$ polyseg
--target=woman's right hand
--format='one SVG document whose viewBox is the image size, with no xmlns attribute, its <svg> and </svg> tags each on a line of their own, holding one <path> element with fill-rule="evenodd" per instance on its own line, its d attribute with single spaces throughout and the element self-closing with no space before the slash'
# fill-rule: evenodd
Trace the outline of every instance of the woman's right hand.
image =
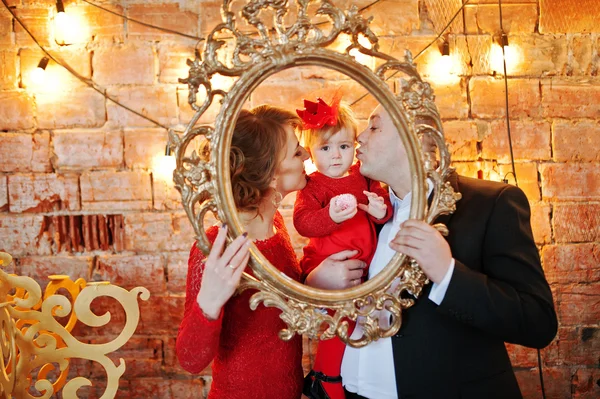
<svg viewBox="0 0 600 399">
<path fill-rule="evenodd" d="M 210 319 L 214 320 L 218 319 L 223 306 L 233 295 L 240 282 L 241 276 L 248 262 L 250 255 L 249 249 L 251 242 L 248 238 L 246 233 L 239 236 L 234 240 L 225 248 L 227 232 L 227 226 L 223 225 L 219 230 L 208 257 L 206 258 L 202 281 L 197 298 L 198 305 L 206 316 Z"/>
</svg>

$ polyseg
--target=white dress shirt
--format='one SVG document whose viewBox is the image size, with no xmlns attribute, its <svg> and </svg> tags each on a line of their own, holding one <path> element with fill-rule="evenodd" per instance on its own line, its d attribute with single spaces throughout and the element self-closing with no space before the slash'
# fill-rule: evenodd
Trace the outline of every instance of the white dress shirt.
<svg viewBox="0 0 600 399">
<path fill-rule="evenodd" d="M 396 385 L 393 355 L 391 338 L 382 338 L 362 348 L 354 348 L 346 346 L 341 368 L 342 383 L 348 391 L 353 392 L 370 399 L 398 399 Z M 402 223 L 408 219 L 411 205 L 411 193 L 407 194 L 404 199 L 398 198 L 390 188 L 390 198 L 393 208 L 393 217 L 384 226 L 379 235 L 377 248 L 369 268 L 369 278 L 371 278 L 382 270 L 397 252 L 388 246 L 399 230 Z M 454 259 L 452 259 L 449 269 L 440 284 L 433 284 L 428 298 L 438 305 L 442 302 L 449 284 L 454 268 Z M 363 333 L 361 326 L 357 324 L 352 334 L 353 339 L 359 338 Z M 381 325 L 390 319 L 384 315 L 380 315 Z M 429 181 L 429 195 L 432 190 L 432 185 Z"/>
</svg>

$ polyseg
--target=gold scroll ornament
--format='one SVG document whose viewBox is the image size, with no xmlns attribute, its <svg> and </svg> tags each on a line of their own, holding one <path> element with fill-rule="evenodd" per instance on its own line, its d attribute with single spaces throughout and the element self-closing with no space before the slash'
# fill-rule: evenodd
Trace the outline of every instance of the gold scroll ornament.
<svg viewBox="0 0 600 399">
<path fill-rule="evenodd" d="M 30 277 L 7 274 L 2 268 L 12 263 L 12 256 L 0 251 L 0 344 L 2 351 L 0 379 L 0 394 L 6 398 L 49 398 L 61 391 L 63 398 L 77 398 L 77 391 L 80 387 L 93 385 L 89 379 L 77 376 L 68 381 L 70 359 L 75 358 L 90 360 L 99 363 L 106 372 L 106 388 L 101 398 L 114 398 L 118 389 L 119 380 L 126 369 L 123 358 L 117 365 L 106 355 L 122 347 L 134 333 L 139 321 L 138 297 L 145 301 L 150 297 L 149 291 L 143 287 L 136 287 L 129 291 L 106 282 L 87 282 L 80 278 L 74 282 L 67 276 L 49 276 L 50 281 L 42 297 L 41 287 Z M 79 341 L 70 333 L 78 321 L 90 327 L 99 327 L 107 325 L 111 318 L 109 311 L 100 316 L 93 313 L 90 307 L 92 300 L 101 297 L 112 297 L 123 307 L 126 315 L 126 323 L 119 335 L 111 341 L 103 344 L 90 344 Z M 32 395 L 31 386 L 34 380 L 33 386 L 40 394 Z M 56 318 L 68 318 L 62 325 Z M 58 291 L 69 293 L 67 297 Z"/>
</svg>

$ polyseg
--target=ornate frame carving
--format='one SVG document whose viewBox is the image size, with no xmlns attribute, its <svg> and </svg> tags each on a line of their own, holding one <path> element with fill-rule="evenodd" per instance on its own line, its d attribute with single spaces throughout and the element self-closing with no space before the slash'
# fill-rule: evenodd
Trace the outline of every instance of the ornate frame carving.
<svg viewBox="0 0 600 399">
<path fill-rule="evenodd" d="M 409 52 L 402 61 L 379 51 L 378 38 L 369 27 L 371 19 L 362 18 L 355 5 L 344 11 L 328 0 L 317 1 L 299 0 L 295 2 L 295 21 L 286 25 L 284 19 L 290 9 L 286 0 L 250 0 L 240 11 L 241 18 L 256 30 L 251 33 L 241 31 L 231 7 L 232 1 L 223 0 L 222 20 L 207 37 L 203 53 L 188 61 L 190 68 L 188 78 L 179 80 L 189 86 L 189 102 L 195 113 L 182 135 L 170 131 L 168 145 L 176 156 L 175 185 L 181 194 L 184 208 L 194 228 L 198 246 L 206 253 L 211 250 L 204 229 L 204 217 L 209 210 L 230 226 L 230 233 L 235 237 L 242 232 L 231 192 L 229 170 L 229 151 L 235 120 L 248 95 L 270 76 L 285 69 L 302 66 L 322 66 L 344 74 L 364 86 L 388 112 L 399 132 L 406 148 L 412 174 L 412 203 L 409 217 L 432 222 L 439 215 L 453 212 L 460 194 L 454 192 L 446 180 L 451 171 L 449 153 L 444 141 L 441 121 L 435 105 L 433 91 L 428 83 L 422 81 Z M 250 305 L 253 310 L 261 303 L 281 309 L 281 317 L 288 326 L 278 334 L 283 340 L 289 339 L 296 333 L 316 337 L 324 323 L 327 327 L 319 338 L 327 339 L 338 336 L 351 346 L 361 347 L 378 338 L 393 336 L 401 326 L 401 310 L 414 305 L 414 298 L 400 298 L 405 290 L 417 298 L 428 279 L 415 262 L 398 253 L 386 268 L 372 279 L 354 288 L 328 291 L 310 287 L 291 280 L 276 269 L 253 246 L 251 266 L 256 278 L 245 273 L 239 290 L 251 288 L 259 291 L 251 297 Z M 431 136 L 437 143 L 440 155 L 440 163 L 437 169 L 428 154 L 422 153 L 419 137 L 425 134 Z M 204 162 L 195 151 L 188 151 L 189 143 L 202 135 L 210 142 L 211 158 Z M 216 100 L 217 96 L 221 98 L 220 110 L 214 124 L 196 126 L 199 119 Z M 349 53 L 352 48 L 376 59 L 381 65 L 372 70 L 357 62 Z M 347 319 L 356 320 L 363 326 L 364 336 L 355 340 L 349 338 Z M 230 90 L 212 86 L 211 79 L 215 75 L 237 78 Z M 342 34 L 351 36 L 351 44 L 342 51 L 333 50 L 330 45 Z M 400 91 L 396 96 L 386 83 L 387 78 L 398 73 L 402 74 Z M 378 319 L 381 309 L 389 311 L 392 317 L 388 327 L 380 327 Z M 311 17 L 325 17 L 329 22 L 329 30 L 325 31 L 310 18 L 309 9 L 315 14 Z M 429 207 L 427 201 L 427 177 L 434 183 L 433 199 Z M 272 16 L 272 29 L 261 16 L 268 9 Z M 368 49 L 359 42 L 359 36 L 364 36 L 371 45 Z M 331 315 L 316 310 L 324 307 L 334 310 Z M 197 94 L 201 87 L 206 93 L 200 103 Z M 447 232 L 444 225 L 435 225 L 443 233 Z M 224 55 L 218 51 L 224 48 L 230 51 Z"/>
<path fill-rule="evenodd" d="M 133 335 L 138 325 L 140 314 L 138 298 L 145 301 L 151 296 L 145 287 L 137 287 L 129 290 L 104 282 L 86 282 L 82 277 L 73 282 L 67 275 L 57 275 L 47 276 L 50 280 L 43 293 L 38 283 L 30 277 L 8 274 L 1 268 L 9 266 L 13 258 L 8 254 L 0 251 L 0 345 L 2 356 L 0 367 L 0 396 L 4 398 L 14 397 L 28 399 L 54 397 L 59 391 L 63 398 L 77 398 L 77 389 L 93 385 L 88 378 L 78 376 L 68 379 L 70 360 L 74 358 L 90 360 L 99 364 L 106 372 L 106 386 L 101 398 L 115 397 L 119 387 L 119 380 L 125 371 L 125 362 L 121 357 L 117 366 L 107 355 L 121 348 Z M 110 322 L 111 314 L 96 315 L 90 307 L 93 300 L 102 297 L 111 297 L 121 305 L 126 315 L 126 322 L 118 336 L 108 342 L 98 344 L 82 342 L 70 333 L 78 321 L 89 327 L 102 327 Z M 39 395 L 33 394 L 32 387 L 39 391 Z M 56 318 L 65 318 L 62 323 Z"/>
</svg>

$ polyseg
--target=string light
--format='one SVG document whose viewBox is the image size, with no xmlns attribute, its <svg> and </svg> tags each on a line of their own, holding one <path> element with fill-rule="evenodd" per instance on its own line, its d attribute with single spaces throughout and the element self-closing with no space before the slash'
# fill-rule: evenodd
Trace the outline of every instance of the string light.
<svg viewBox="0 0 600 399">
<path fill-rule="evenodd" d="M 161 180 L 165 182 L 172 182 L 173 178 L 173 172 L 176 167 L 176 161 L 175 157 L 171 155 L 170 149 L 167 145 L 167 149 L 164 156 L 162 155 L 154 156 L 152 163 L 152 172 L 154 176 Z"/>
<path fill-rule="evenodd" d="M 55 17 L 55 40 L 58 45 L 68 45 L 80 42 L 86 42 L 90 35 L 89 28 L 87 24 L 83 20 L 81 15 L 75 15 L 67 13 L 65 10 L 64 4 L 62 0 L 58 0 L 56 3 L 56 7 L 57 13 Z"/>
<path fill-rule="evenodd" d="M 57 17 L 63 16 L 66 15 L 64 5 L 62 1 L 63 0 L 58 0 L 56 3 L 57 13 Z"/>
<path fill-rule="evenodd" d="M 67 14 L 66 14 L 63 2 L 62 0 L 57 0 L 56 5 L 57 13 L 55 19 L 56 38 L 56 42 L 61 45 L 71 44 L 70 43 L 71 36 L 69 31 L 71 26 L 72 26 L 72 22 Z"/>
<path fill-rule="evenodd" d="M 443 57 L 449 57 L 450 55 L 450 46 L 448 40 L 444 40 L 443 44 L 441 48 L 441 53 Z"/>
<path fill-rule="evenodd" d="M 163 181 L 168 183 L 172 182 L 173 178 L 173 172 L 176 167 L 176 160 L 172 153 L 171 146 L 167 143 L 165 147 L 165 152 L 164 156 L 155 156 L 152 163 L 153 175 L 159 179 Z"/>
<path fill-rule="evenodd" d="M 444 72 L 448 74 L 452 73 L 453 67 L 453 61 L 452 57 L 450 53 L 450 45 L 448 40 L 444 40 L 441 49 L 441 59 L 439 63 L 439 68 Z"/>
<path fill-rule="evenodd" d="M 465 6 L 469 4 L 470 0 L 464 0 L 461 6 L 455 13 L 452 17 L 444 27 L 433 40 L 413 57 L 414 61 L 427 51 L 428 48 L 438 41 L 441 37 L 451 25 L 460 13 L 465 7 Z M 360 97 L 353 101 L 349 106 L 354 106 L 369 95 L 368 91 Z M 399 71 L 395 71 L 385 79 L 388 80 L 395 76 Z"/>
<path fill-rule="evenodd" d="M 509 44 L 508 39 L 508 35 L 507 37 L 506 33 L 502 33 L 500 39 L 500 43 L 506 50 L 506 48 Z"/>
<path fill-rule="evenodd" d="M 43 57 L 39 62 L 37 66 L 31 73 L 31 74 L 30 78 L 33 83 L 38 86 L 43 84 L 45 79 L 45 74 L 46 66 L 47 68 L 49 62 L 49 58 L 47 57 Z"/>
<path fill-rule="evenodd" d="M 187 34 L 181 32 L 166 28 L 147 23 L 127 16 L 111 10 L 101 6 L 100 5 L 88 0 L 81 0 L 88 4 L 104 11 L 122 18 L 127 21 L 131 22 L 167 33 L 176 35 L 197 40 L 200 42 L 205 40 L 205 38 Z M 378 3 L 383 0 L 376 0 L 372 2 L 360 8 L 359 8 L 358 12 L 361 13 L 366 10 L 370 8 Z M 329 23 L 329 21 L 326 21 L 315 24 L 317 26 L 324 25 Z M 232 37 L 227 38 L 222 36 L 221 39 L 231 39 Z M 246 34 L 253 34 L 250 32 L 243 32 Z"/>
<path fill-rule="evenodd" d="M 476 142 L 477 156 L 476 166 L 477 172 L 477 178 L 479 179 L 483 179 L 483 166 L 482 162 L 483 162 L 482 152 L 483 148 L 483 144 L 480 140 Z"/>
<path fill-rule="evenodd" d="M 450 84 L 458 82 L 461 78 L 455 74 L 455 57 L 451 54 L 449 41 L 446 38 L 443 42 L 439 53 L 433 52 L 428 55 L 427 69 L 426 73 L 432 81 L 434 81 L 439 84 Z"/>
<path fill-rule="evenodd" d="M 521 54 L 519 48 L 514 45 L 509 45 L 508 36 L 504 33 L 502 33 L 495 43 L 492 44 L 490 51 L 490 65 L 493 73 L 506 74 L 514 73 L 517 69 L 521 62 Z"/>
<path fill-rule="evenodd" d="M 98 87 L 97 84 L 90 79 L 82 76 L 78 73 L 68 64 L 53 57 L 51 53 L 42 45 L 8 4 L 6 0 L 1 0 L 6 9 L 37 45 L 49 58 L 62 67 L 83 83 L 116 105 L 140 117 L 157 126 L 168 129 L 168 127 L 149 117 L 129 107 L 106 94 L 106 90 Z M 199 40 L 200 41 L 206 40 L 203 38 L 184 34 L 184 33 L 164 28 L 133 19 L 100 6 L 90 1 L 82 0 L 86 3 L 105 11 L 123 18 L 128 21 L 134 22 L 148 27 L 154 29 L 160 30 L 169 33 Z M 358 9 L 360 13 L 379 3 L 382 0 L 376 0 Z M 59 13 L 59 5 L 57 0 L 57 13 Z M 60 1 L 64 11 L 64 4 Z M 328 22 L 316 24 L 321 25 Z M 196 46 L 197 55 L 198 50 Z"/>
<path fill-rule="evenodd" d="M 509 147 L 512 171 L 515 181 L 515 185 L 518 186 L 518 182 L 516 172 L 512 142 L 510 119 L 509 94 L 508 91 L 507 62 L 508 50 L 512 48 L 508 44 L 508 38 L 504 30 L 503 25 L 502 0 L 498 0 L 500 32 L 501 31 L 500 42 L 502 50 L 505 91 L 505 111 L 507 132 Z M 542 391 L 542 395 L 545 399 L 545 392 L 544 388 L 542 366 L 540 353 L 538 348 L 539 371 Z"/>
</svg>

